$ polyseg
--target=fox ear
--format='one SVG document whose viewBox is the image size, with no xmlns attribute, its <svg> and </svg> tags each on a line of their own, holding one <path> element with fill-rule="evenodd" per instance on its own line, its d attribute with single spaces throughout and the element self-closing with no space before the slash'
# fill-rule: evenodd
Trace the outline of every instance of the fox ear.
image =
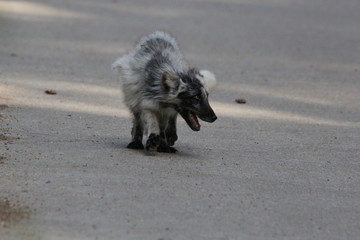
<svg viewBox="0 0 360 240">
<path fill-rule="evenodd" d="M 161 77 L 162 84 L 167 91 L 171 90 L 169 89 L 174 89 L 178 88 L 179 84 L 178 80 L 175 78 L 173 78 L 172 74 L 168 72 L 164 72 Z"/>
<path fill-rule="evenodd" d="M 200 70 L 199 72 L 203 79 L 204 79 L 203 84 L 207 92 L 209 92 L 213 89 L 217 82 L 216 79 L 215 75 L 211 72 L 207 70 Z"/>
</svg>

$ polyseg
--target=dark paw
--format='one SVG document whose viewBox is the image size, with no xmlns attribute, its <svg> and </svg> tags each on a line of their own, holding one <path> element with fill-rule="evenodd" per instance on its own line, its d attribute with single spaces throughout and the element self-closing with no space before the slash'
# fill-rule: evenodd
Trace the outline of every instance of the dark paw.
<svg viewBox="0 0 360 240">
<path fill-rule="evenodd" d="M 146 150 L 150 151 L 154 151 L 158 148 L 160 141 L 160 136 L 153 133 L 151 133 L 146 143 Z"/>
<path fill-rule="evenodd" d="M 144 149 L 144 144 L 143 146 L 142 142 L 138 141 L 134 141 L 130 142 L 127 146 L 127 148 L 132 149 Z"/>
<path fill-rule="evenodd" d="M 175 153 L 178 151 L 174 148 L 166 145 L 160 145 L 157 149 L 158 152 L 169 153 Z"/>
<path fill-rule="evenodd" d="M 177 134 L 175 133 L 177 132 L 171 131 L 170 131 L 166 133 L 166 139 L 169 146 L 173 146 L 177 140 L 178 138 Z"/>
</svg>

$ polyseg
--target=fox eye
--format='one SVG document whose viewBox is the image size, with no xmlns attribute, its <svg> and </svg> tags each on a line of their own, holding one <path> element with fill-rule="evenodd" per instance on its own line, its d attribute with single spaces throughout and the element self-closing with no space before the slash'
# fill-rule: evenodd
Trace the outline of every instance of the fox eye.
<svg viewBox="0 0 360 240">
<path fill-rule="evenodd" d="M 193 95 L 193 99 L 198 101 L 201 100 L 200 96 L 198 95 L 194 96 Z"/>
</svg>

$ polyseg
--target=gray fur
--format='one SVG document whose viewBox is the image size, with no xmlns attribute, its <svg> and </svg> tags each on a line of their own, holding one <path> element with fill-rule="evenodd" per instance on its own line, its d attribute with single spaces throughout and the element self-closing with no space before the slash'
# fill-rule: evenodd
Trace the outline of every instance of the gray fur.
<svg viewBox="0 0 360 240">
<path fill-rule="evenodd" d="M 167 152 L 175 152 L 176 150 L 171 147 L 177 139 L 176 130 L 176 120 L 178 112 L 182 115 L 192 129 L 196 131 L 200 130 L 200 125 L 193 121 L 194 116 L 198 116 L 202 119 L 210 122 L 215 121 L 216 117 L 208 103 L 207 97 L 209 89 L 206 85 L 207 80 L 201 72 L 195 69 L 190 69 L 182 54 L 176 41 L 169 34 L 162 32 L 155 32 L 147 36 L 142 38 L 132 51 L 116 60 L 112 66 L 117 73 L 122 84 L 125 103 L 134 115 L 132 135 L 132 141 L 127 147 L 139 149 L 143 148 L 142 141 L 143 134 L 147 135 L 146 149 Z M 205 71 L 207 74 L 211 87 L 216 83 L 215 77 L 212 73 Z M 195 101 L 195 105 L 191 104 Z"/>
</svg>

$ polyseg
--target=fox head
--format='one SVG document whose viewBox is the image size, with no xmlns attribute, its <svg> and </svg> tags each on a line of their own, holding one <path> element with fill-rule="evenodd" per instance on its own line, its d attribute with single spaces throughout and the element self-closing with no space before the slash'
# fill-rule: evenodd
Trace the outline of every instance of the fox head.
<svg viewBox="0 0 360 240">
<path fill-rule="evenodd" d="M 186 73 L 176 73 L 164 72 L 162 75 L 162 85 L 164 90 L 175 95 L 175 100 L 174 102 L 175 108 L 184 119 L 191 129 L 195 131 L 199 131 L 201 126 L 198 121 L 198 117 L 202 120 L 208 122 L 214 122 L 217 118 L 208 101 L 208 97 L 209 93 L 216 83 L 216 79 L 214 74 L 206 70 L 198 70 L 193 68 Z"/>
</svg>

